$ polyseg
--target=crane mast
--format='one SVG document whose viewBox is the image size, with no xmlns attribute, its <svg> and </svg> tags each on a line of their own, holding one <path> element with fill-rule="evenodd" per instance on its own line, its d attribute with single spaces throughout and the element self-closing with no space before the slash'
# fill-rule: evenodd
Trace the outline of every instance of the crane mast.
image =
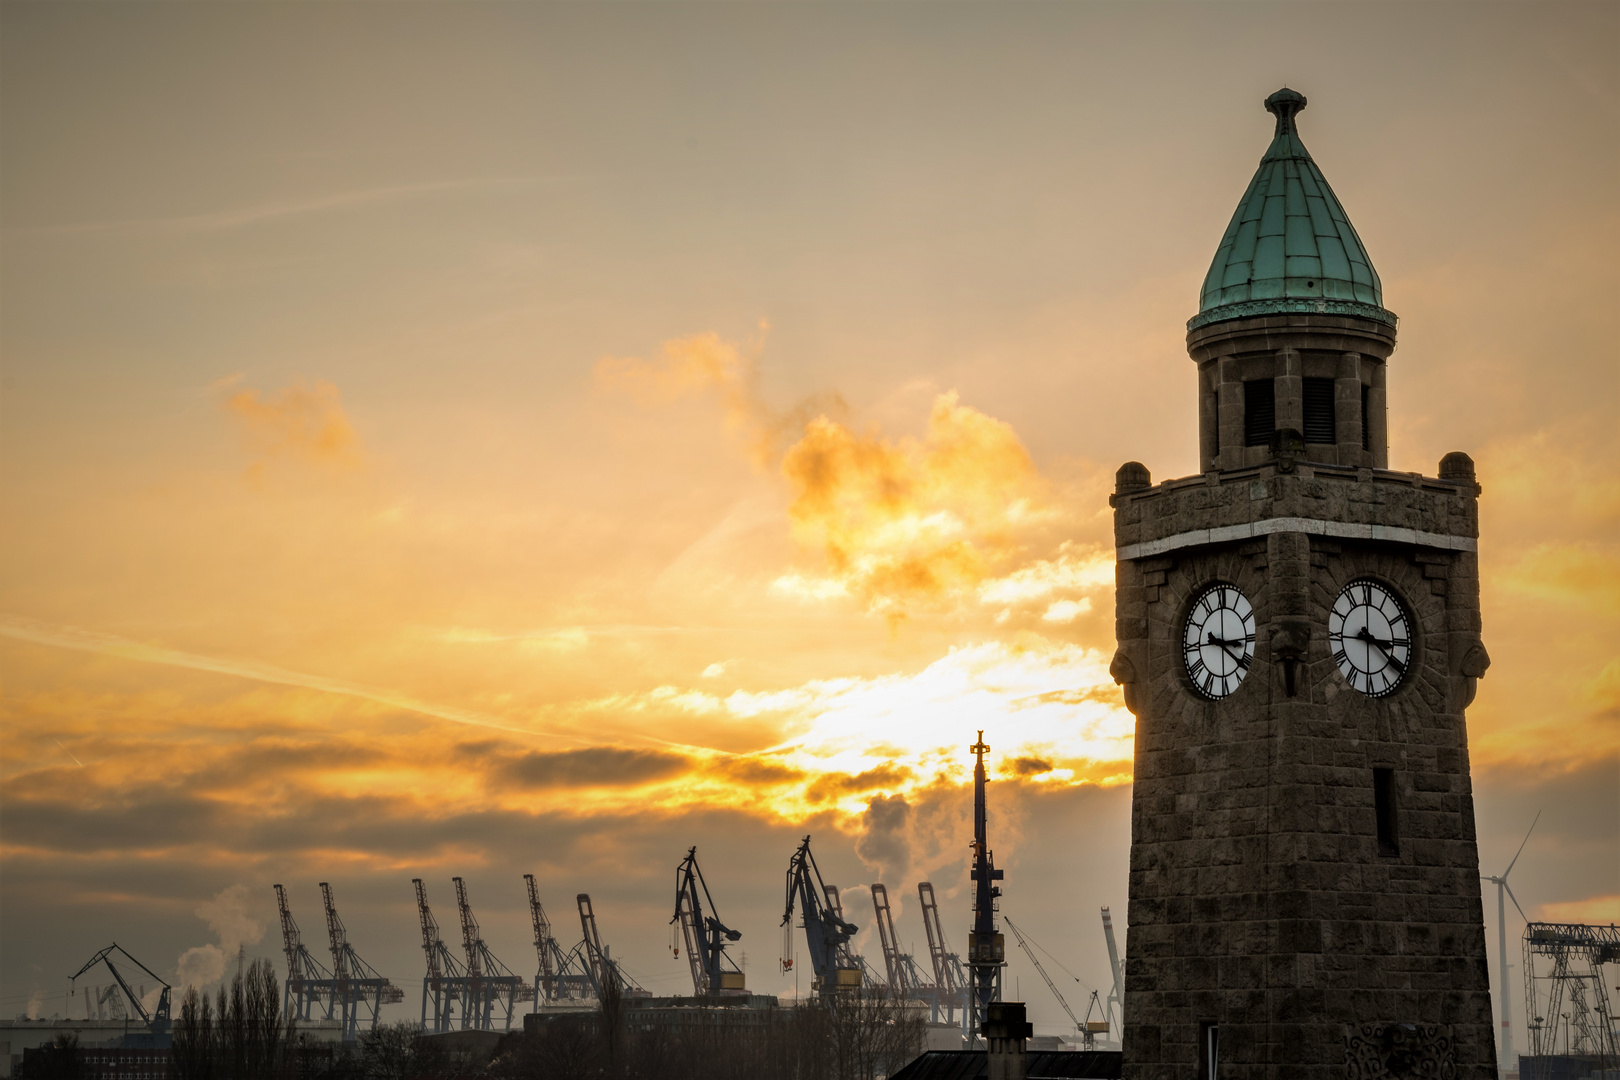
<svg viewBox="0 0 1620 1080">
<path fill-rule="evenodd" d="M 1111 1024 L 1118 1024 L 1112 1030 L 1123 1032 L 1122 1004 L 1123 1000 L 1123 977 L 1109 907 L 1104 906 L 1100 909 L 1109 959 L 1112 984 L 1105 1010 L 1106 1017 Z"/>
<path fill-rule="evenodd" d="M 1004 872 L 995 868 L 987 837 L 987 810 L 986 787 L 988 779 L 983 758 L 990 748 L 984 743 L 982 729 L 977 742 L 970 748 L 975 755 L 975 834 L 973 844 L 974 860 L 971 876 L 975 889 L 973 928 L 969 936 L 969 966 L 971 974 L 971 996 L 975 1029 L 982 1028 L 987 1021 L 989 1004 L 1001 1000 L 1002 972 L 1005 966 L 1004 936 L 997 931 L 995 917 L 1001 889 L 993 883 L 1004 878 Z"/>
<path fill-rule="evenodd" d="M 790 860 L 786 876 L 786 903 L 781 925 L 788 927 L 797 905 L 801 913 L 817 993 L 829 996 L 839 990 L 858 990 L 861 984 L 861 972 L 847 960 L 847 943 L 858 927 L 844 921 L 827 902 L 827 891 L 810 849 L 810 836 L 806 836 Z"/>
<path fill-rule="evenodd" d="M 603 998 L 610 983 L 611 975 L 607 961 L 601 945 L 592 903 L 589 895 L 581 892 L 576 898 L 580 918 L 588 968 L 598 999 Z"/>
<path fill-rule="evenodd" d="M 313 1019 L 315 1007 L 320 1005 L 324 1019 L 331 1020 L 336 999 L 332 974 L 309 953 L 301 938 L 301 933 L 291 913 L 286 891 L 282 885 L 274 884 L 282 932 L 284 953 L 289 968 L 284 990 L 284 1009 L 293 1020 L 307 1022 Z"/>
<path fill-rule="evenodd" d="M 482 938 L 480 928 L 471 908 L 465 880 L 456 876 L 452 880 L 455 888 L 466 964 L 466 1002 L 463 1008 L 463 1026 L 495 1031 L 497 1012 L 503 1017 L 505 1030 L 510 1030 L 518 1001 L 533 1001 L 534 989 L 504 965 L 492 952 Z"/>
<path fill-rule="evenodd" d="M 964 1036 L 972 1035 L 967 1028 L 969 1015 L 964 996 L 968 983 L 959 956 L 951 951 L 941 923 L 934 887 L 930 882 L 919 882 L 918 892 L 936 985 L 949 1022 L 958 1007 L 963 1011 Z"/>
</svg>

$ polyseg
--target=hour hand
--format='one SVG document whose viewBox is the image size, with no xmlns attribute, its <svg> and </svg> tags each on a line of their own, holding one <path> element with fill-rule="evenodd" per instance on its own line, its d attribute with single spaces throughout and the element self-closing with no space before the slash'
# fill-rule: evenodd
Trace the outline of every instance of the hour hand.
<svg viewBox="0 0 1620 1080">
<path fill-rule="evenodd" d="M 1386 656 L 1390 664 L 1400 671 L 1404 672 L 1404 665 L 1393 654 L 1393 643 L 1373 636 L 1364 625 L 1356 634 L 1357 639 L 1365 641 L 1379 648 Z"/>
</svg>

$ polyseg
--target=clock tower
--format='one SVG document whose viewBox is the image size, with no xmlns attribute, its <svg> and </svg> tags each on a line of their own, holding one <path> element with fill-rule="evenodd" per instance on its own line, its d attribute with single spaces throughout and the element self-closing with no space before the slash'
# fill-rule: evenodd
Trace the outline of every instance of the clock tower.
<svg viewBox="0 0 1620 1080">
<path fill-rule="evenodd" d="M 1137 720 L 1123 1044 L 1127 1080 L 1422 1077 L 1491 1078 L 1496 1072 L 1464 710 L 1489 662 L 1480 635 L 1476 473 L 1466 453 L 1446 454 L 1435 476 L 1391 470 L 1386 447 L 1386 366 L 1396 346 L 1396 324 L 1364 246 L 1295 128 L 1306 97 L 1285 88 L 1265 99 L 1276 133 L 1220 242 L 1186 340 L 1197 374 L 1201 474 L 1158 483 L 1135 461 L 1120 467 L 1114 492 L 1118 649 L 1111 670 Z"/>
</svg>

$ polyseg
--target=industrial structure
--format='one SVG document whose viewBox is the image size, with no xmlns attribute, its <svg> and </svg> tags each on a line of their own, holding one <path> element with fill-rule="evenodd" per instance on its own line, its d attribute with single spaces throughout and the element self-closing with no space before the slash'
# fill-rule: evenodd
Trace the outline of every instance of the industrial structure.
<svg viewBox="0 0 1620 1080">
<path fill-rule="evenodd" d="M 535 1000 L 533 988 L 522 978 L 514 973 L 493 954 L 482 939 L 479 927 L 471 909 L 464 880 L 460 877 L 453 877 L 456 894 L 466 965 L 468 994 L 463 1011 L 463 1026 L 481 1030 L 495 1031 L 498 1021 L 502 1030 L 510 1031 L 518 1003 Z"/>
<path fill-rule="evenodd" d="M 741 933 L 726 926 L 717 917 L 713 900 L 696 858 L 694 845 L 677 869 L 675 911 L 670 923 L 680 923 L 685 944 L 696 997 L 716 997 L 720 994 L 745 994 L 745 975 L 726 953 L 727 946 L 741 939 Z"/>
<path fill-rule="evenodd" d="M 1521 1080 L 1561 1080 L 1578 1075 L 1612 1075 L 1608 1070 L 1620 1069 L 1620 1040 L 1617 1036 L 1603 964 L 1620 964 L 1620 927 L 1528 922 L 1524 938 L 1523 965 L 1530 1054 L 1519 1058 Z"/>
<path fill-rule="evenodd" d="M 810 848 L 811 837 L 807 835 L 792 857 L 786 875 L 786 903 L 781 925 L 789 926 L 797 906 L 802 918 L 812 969 L 814 991 L 820 995 L 830 995 L 842 990 L 858 990 L 861 985 L 861 971 L 848 958 L 847 943 L 858 928 L 844 920 L 827 902 L 828 893 Z"/>
<path fill-rule="evenodd" d="M 171 1038 L 171 986 L 120 946 L 115 942 L 99 951 L 70 977 L 70 984 L 99 964 L 107 968 L 127 1002 L 127 1017 L 130 1011 L 140 1018 L 144 1031 L 125 1034 L 123 1041 L 126 1046 L 153 1049 L 169 1047 Z M 137 992 L 119 966 L 118 956 L 154 980 L 161 988 L 157 1002 L 150 1010 L 142 1000 L 144 994 Z M 108 995 L 101 995 L 99 1004 L 106 1005 Z"/>
<path fill-rule="evenodd" d="M 974 838 L 972 845 L 974 856 L 971 878 L 975 885 L 972 929 L 969 936 L 970 1001 L 973 1014 L 970 1036 L 988 1022 L 990 1004 L 1001 1000 L 1002 974 L 1005 964 L 1005 937 L 997 930 L 995 917 L 1002 889 L 993 883 L 1004 878 L 1004 872 L 994 868 L 993 856 L 988 846 L 986 787 L 988 779 L 983 758 L 990 748 L 984 742 L 981 729 L 977 742 L 970 748 L 975 755 Z"/>
<path fill-rule="evenodd" d="M 431 911 L 423 880 L 415 877 L 412 881 L 415 892 L 427 970 L 423 981 L 421 1023 L 424 1030 L 437 1033 L 449 1031 L 464 1026 L 465 1006 L 469 996 L 469 984 L 465 968 L 442 942 L 437 921 Z"/>
<path fill-rule="evenodd" d="M 961 1010 L 964 1037 L 970 1035 L 969 1018 L 973 1013 L 968 1006 L 969 981 L 959 956 L 950 949 L 940 918 L 933 883 L 920 882 L 918 888 L 921 912 L 930 951 L 931 964 L 939 997 L 946 1010 L 946 1023 L 951 1022 L 953 1010 Z"/>
<path fill-rule="evenodd" d="M 336 1012 L 344 1042 L 357 1040 L 363 1013 L 369 1028 L 375 1029 L 379 1022 L 381 1005 L 403 1001 L 403 991 L 373 969 L 358 955 L 347 939 L 345 927 L 338 915 L 330 884 L 322 881 L 319 885 L 323 899 L 332 958 L 332 985 L 327 1018 Z"/>
<path fill-rule="evenodd" d="M 543 1005 L 556 1005 L 566 1002 L 581 1002 L 593 997 L 592 985 L 581 954 L 583 943 L 568 952 L 563 951 L 552 932 L 551 923 L 542 905 L 534 875 L 524 874 L 526 886 L 538 966 L 534 982 L 535 1011 Z"/>
<path fill-rule="evenodd" d="M 625 973 L 620 965 L 614 962 L 608 949 L 602 944 L 590 896 L 581 892 L 576 898 L 582 928 L 585 965 L 595 997 L 602 999 L 610 990 L 626 997 L 649 997 L 652 995 Z"/>
</svg>

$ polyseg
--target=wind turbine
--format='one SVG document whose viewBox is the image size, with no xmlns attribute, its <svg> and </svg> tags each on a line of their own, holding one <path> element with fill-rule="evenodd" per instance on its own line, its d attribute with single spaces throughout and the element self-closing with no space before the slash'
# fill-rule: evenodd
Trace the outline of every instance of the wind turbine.
<svg viewBox="0 0 1620 1080">
<path fill-rule="evenodd" d="M 1528 841 L 1530 835 L 1539 819 L 1539 810 L 1521 845 L 1506 870 L 1499 876 L 1482 875 L 1482 880 L 1495 884 L 1498 889 L 1499 954 L 1501 998 L 1501 1067 L 1505 1069 L 1511 1068 L 1513 1049 L 1510 1019 L 1510 993 L 1508 979 L 1508 962 L 1504 896 L 1511 899 L 1522 917 L 1528 923 L 1528 918 L 1508 885 L 1507 878 Z"/>
</svg>

